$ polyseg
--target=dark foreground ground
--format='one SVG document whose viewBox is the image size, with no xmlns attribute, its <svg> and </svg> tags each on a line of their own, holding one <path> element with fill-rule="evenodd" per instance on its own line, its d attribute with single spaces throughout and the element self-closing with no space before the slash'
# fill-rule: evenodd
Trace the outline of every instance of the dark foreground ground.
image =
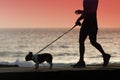
<svg viewBox="0 0 120 80">
<path fill-rule="evenodd" d="M 106 80 L 104 79 L 109 80 L 120 80 L 120 65 L 110 65 L 106 67 L 98 66 L 94 65 L 90 65 L 85 68 L 74 68 L 66 66 L 58 67 L 53 67 L 53 69 L 48 69 L 48 67 L 41 67 L 37 70 L 33 69 L 35 68 L 21 67 L 1 67 L 0 70 L 0 80 L 6 80 L 4 79 L 15 80 L 30 80 L 28 79 L 33 80 L 31 79 L 36 80 L 66 80 L 64 79 L 69 80 L 69 79 L 73 80 L 77 80 L 79 79 L 84 80 L 82 79 L 87 80 L 94 80 L 92 79 L 99 80 Z"/>
</svg>

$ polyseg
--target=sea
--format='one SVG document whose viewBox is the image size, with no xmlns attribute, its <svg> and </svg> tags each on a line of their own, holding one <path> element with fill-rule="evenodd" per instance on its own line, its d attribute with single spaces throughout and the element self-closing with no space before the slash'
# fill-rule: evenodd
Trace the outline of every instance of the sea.
<svg viewBox="0 0 120 80">
<path fill-rule="evenodd" d="M 76 28 L 64 35 L 63 34 L 70 29 L 68 28 L 42 28 L 38 29 L 0 29 L 0 64 L 13 64 L 18 65 L 21 67 L 33 67 L 35 63 L 32 61 L 25 61 L 25 57 L 30 51 L 34 53 L 35 54 L 44 48 L 46 49 L 39 53 L 40 54 L 44 53 L 48 53 L 52 54 L 53 58 L 53 66 L 62 66 L 74 64 L 79 60 L 79 29 L 81 28 Z M 99 29 L 98 32 L 97 39 L 98 43 L 100 43 L 105 51 L 107 53 L 111 55 L 110 63 L 120 63 L 120 29 Z M 85 61 L 87 65 L 93 65 L 98 64 L 102 65 L 103 61 L 103 59 L 101 53 L 90 44 L 89 37 L 88 37 L 85 42 Z M 45 62 L 41 64 L 39 65 L 41 66 L 45 66 L 49 65 Z M 49 44 L 54 41 L 55 39 L 56 41 L 50 45 L 46 48 L 45 48 L 48 45 Z M 56 40 L 59 36 L 63 35 L 61 38 L 57 40 Z"/>
</svg>

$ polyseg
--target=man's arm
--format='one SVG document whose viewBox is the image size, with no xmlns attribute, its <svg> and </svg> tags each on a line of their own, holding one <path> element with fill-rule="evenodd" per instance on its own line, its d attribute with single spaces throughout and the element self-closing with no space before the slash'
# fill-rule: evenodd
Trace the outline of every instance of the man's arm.
<svg viewBox="0 0 120 80">
<path fill-rule="evenodd" d="M 83 19 L 84 19 L 84 14 L 82 14 L 77 20 L 76 22 L 78 22 Z"/>
<path fill-rule="evenodd" d="M 80 20 L 84 19 L 84 11 L 82 10 L 77 10 L 76 9 L 75 14 L 79 15 L 77 14 L 82 14 L 76 21 L 75 25 L 77 25 L 81 26 Z"/>
<path fill-rule="evenodd" d="M 75 13 L 75 14 L 79 15 L 77 14 L 83 14 L 84 11 L 82 10 L 76 10 Z"/>
</svg>

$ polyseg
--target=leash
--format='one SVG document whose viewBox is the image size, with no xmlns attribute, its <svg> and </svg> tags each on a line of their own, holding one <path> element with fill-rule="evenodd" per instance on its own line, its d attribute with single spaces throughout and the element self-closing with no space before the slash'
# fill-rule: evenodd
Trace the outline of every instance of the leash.
<svg viewBox="0 0 120 80">
<path fill-rule="evenodd" d="M 53 41 L 47 45 L 39 51 L 35 54 L 37 54 L 41 52 L 48 47 L 53 43 L 59 39 L 66 34 L 72 30 L 77 26 L 75 24 L 74 26 L 64 33 Z"/>
</svg>

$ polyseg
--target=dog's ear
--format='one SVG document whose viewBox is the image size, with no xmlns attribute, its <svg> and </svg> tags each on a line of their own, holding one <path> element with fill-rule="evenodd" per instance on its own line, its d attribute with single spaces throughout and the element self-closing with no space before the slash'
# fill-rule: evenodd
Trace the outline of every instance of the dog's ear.
<svg viewBox="0 0 120 80">
<path fill-rule="evenodd" d="M 31 52 L 28 53 L 30 54 L 28 55 L 33 56 L 33 53 Z"/>
</svg>

